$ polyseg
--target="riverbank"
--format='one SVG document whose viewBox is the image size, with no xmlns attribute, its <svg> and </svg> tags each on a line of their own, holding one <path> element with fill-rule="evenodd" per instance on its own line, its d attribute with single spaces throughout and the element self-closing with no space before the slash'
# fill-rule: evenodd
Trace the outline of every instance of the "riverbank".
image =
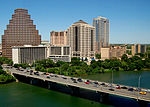
<svg viewBox="0 0 150 107">
<path fill-rule="evenodd" d="M 0 70 L 0 84 L 4 84 L 9 83 L 15 81 L 15 77 L 14 77 L 6 71 L 5 71 L 1 69 Z"/>
</svg>

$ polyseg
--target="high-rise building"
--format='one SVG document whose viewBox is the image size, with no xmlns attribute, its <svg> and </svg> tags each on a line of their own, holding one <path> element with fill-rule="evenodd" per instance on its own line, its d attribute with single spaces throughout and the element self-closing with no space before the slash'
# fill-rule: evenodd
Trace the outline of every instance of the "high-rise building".
<svg viewBox="0 0 150 107">
<path fill-rule="evenodd" d="M 33 24 L 33 20 L 30 19 L 30 15 L 28 14 L 28 10 L 26 9 L 16 9 L 14 15 L 13 13 L 12 18 L 13 19 L 9 20 L 9 24 L 7 26 L 7 30 L 4 31 L 4 35 L 2 35 L 2 50 L 3 54 L 1 54 L 5 57 L 12 58 L 12 46 L 17 46 L 30 45 L 37 46 L 35 45 L 40 45 L 41 41 L 41 37 L 38 33 L 38 30 L 36 30 L 36 25 Z"/>
<path fill-rule="evenodd" d="M 85 22 L 81 20 L 77 21 L 79 22 L 76 22 L 69 27 L 67 33 L 68 45 L 71 46 L 71 51 L 72 57 L 87 58 L 93 58 L 95 55 L 95 37 L 96 39 L 95 34 L 95 27 L 92 26 Z"/>
<path fill-rule="evenodd" d="M 54 31 L 50 32 L 50 42 L 51 46 L 63 46 L 67 45 L 67 32 L 65 31 Z"/>
<path fill-rule="evenodd" d="M 101 48 L 105 48 L 109 46 L 109 20 L 107 18 L 101 17 L 99 16 L 98 18 L 94 18 L 93 21 L 93 25 L 96 29 L 96 52 L 99 53 L 101 52 Z"/>
<path fill-rule="evenodd" d="M 138 53 L 145 53 L 146 51 L 146 45 L 136 44 L 135 44 L 131 46 L 132 53 L 132 57 L 133 56 Z"/>
</svg>

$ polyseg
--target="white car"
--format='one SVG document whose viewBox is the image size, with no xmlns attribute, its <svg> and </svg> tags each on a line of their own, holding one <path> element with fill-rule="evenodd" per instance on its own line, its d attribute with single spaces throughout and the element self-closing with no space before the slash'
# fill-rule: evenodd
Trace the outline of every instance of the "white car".
<svg viewBox="0 0 150 107">
<path fill-rule="evenodd" d="M 149 89 L 145 90 L 145 91 L 150 93 L 150 89 Z"/>
</svg>

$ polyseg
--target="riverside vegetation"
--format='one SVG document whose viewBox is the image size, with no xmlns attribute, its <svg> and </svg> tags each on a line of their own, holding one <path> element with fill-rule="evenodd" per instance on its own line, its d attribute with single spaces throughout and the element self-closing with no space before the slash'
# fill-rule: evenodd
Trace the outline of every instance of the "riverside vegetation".
<svg viewBox="0 0 150 107">
<path fill-rule="evenodd" d="M 86 61 L 81 61 L 81 60 L 77 58 L 73 58 L 72 57 L 71 62 L 67 62 L 59 61 L 55 63 L 50 59 L 44 59 L 40 61 L 34 61 L 36 62 L 32 64 L 32 68 L 34 66 L 36 71 L 38 71 L 52 73 L 69 76 L 75 76 L 88 75 L 92 74 L 108 72 L 113 70 L 114 71 L 139 71 L 147 69 L 150 69 L 150 54 L 145 58 L 144 59 L 145 55 L 143 54 L 136 55 L 130 58 L 128 58 L 126 54 L 124 54 L 121 59 L 114 58 L 112 59 L 107 59 L 103 61 L 102 60 L 94 61 L 96 60 L 91 61 L 91 64 L 89 65 L 87 65 Z M 31 67 L 27 64 L 15 64 L 14 67 L 24 67 L 22 68 Z"/>
<path fill-rule="evenodd" d="M 4 71 L 1 65 L 4 64 L 12 65 L 13 63 L 13 61 L 9 59 L 4 57 L 0 57 L 0 84 L 11 82 L 15 80 L 15 78 L 6 71 Z"/>
</svg>

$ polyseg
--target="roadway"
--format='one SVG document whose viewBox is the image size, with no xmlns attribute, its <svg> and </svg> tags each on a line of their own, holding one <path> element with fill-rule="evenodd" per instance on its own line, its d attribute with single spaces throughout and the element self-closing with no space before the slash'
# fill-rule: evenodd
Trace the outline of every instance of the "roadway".
<svg viewBox="0 0 150 107">
<path fill-rule="evenodd" d="M 66 86 L 70 85 L 71 86 L 79 87 L 80 88 L 92 90 L 98 92 L 102 92 L 115 95 L 126 97 L 130 98 L 137 99 L 150 102 L 150 92 L 146 92 L 148 93 L 145 95 L 139 94 L 139 91 L 134 91 L 136 90 L 130 91 L 127 90 L 129 89 L 115 89 L 117 88 L 113 86 L 117 86 L 117 84 L 112 84 L 112 86 L 108 86 L 110 85 L 110 83 L 95 81 L 98 82 L 98 84 L 93 83 L 94 81 L 90 80 L 90 84 L 86 84 L 84 83 L 88 81 L 86 79 L 82 79 L 83 82 L 80 82 L 76 80 L 79 78 L 74 78 L 76 82 L 75 84 L 70 78 L 72 77 L 60 75 L 53 74 L 45 75 L 41 72 L 39 72 L 39 75 L 35 75 L 34 73 L 30 74 L 30 72 L 27 72 L 25 69 L 24 71 L 16 70 L 17 69 L 13 67 L 11 68 L 6 68 L 4 65 L 3 68 L 5 70 L 11 71 L 9 72 L 14 73 L 21 75 L 27 76 L 29 77 L 36 78 L 46 81 L 44 80 L 49 81 L 50 81 L 66 85 Z M 124 86 L 128 88 L 132 88 L 136 89 L 136 87 Z M 144 91 L 147 89 L 142 89 L 140 90 Z M 125 85 L 120 85 L 120 87 L 122 87 Z M 101 85 L 103 83 L 106 85 Z M 113 89 L 113 91 L 109 90 L 112 89 Z M 46 77 L 48 76 L 49 78 Z M 65 77 L 66 79 L 63 78 Z"/>
</svg>

